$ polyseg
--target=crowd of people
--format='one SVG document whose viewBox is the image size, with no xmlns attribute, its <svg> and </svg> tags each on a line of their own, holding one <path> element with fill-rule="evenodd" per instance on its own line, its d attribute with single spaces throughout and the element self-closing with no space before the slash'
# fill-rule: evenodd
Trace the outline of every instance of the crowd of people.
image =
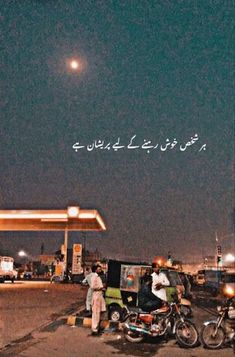
<svg viewBox="0 0 235 357">
<path fill-rule="evenodd" d="M 89 287 L 87 292 L 86 301 L 86 313 L 93 318 L 92 319 L 91 332 L 92 336 L 99 336 L 100 332 L 100 324 L 102 313 L 106 312 L 106 306 L 104 297 L 105 285 L 104 281 L 102 281 L 102 277 L 103 273 L 102 268 L 99 264 L 96 265 L 92 266 L 91 271 L 87 271 L 85 279 L 83 280 L 83 284 L 87 284 Z M 153 263 L 152 266 L 153 273 L 148 272 L 143 276 L 141 287 L 138 293 L 138 306 L 144 311 L 149 312 L 160 308 L 166 303 L 167 299 L 166 294 L 165 287 L 170 285 L 170 283 L 166 276 L 163 272 L 160 272 L 160 267 L 157 263 Z"/>
</svg>

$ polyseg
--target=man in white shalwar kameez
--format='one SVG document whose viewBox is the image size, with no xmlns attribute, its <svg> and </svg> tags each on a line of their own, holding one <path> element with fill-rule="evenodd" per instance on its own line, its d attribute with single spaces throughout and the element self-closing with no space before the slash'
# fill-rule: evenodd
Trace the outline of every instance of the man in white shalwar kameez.
<svg viewBox="0 0 235 357">
<path fill-rule="evenodd" d="M 91 281 L 92 277 L 96 274 L 94 270 L 94 267 L 92 267 L 92 271 L 86 275 L 87 276 L 83 279 L 82 284 L 86 284 L 87 283 L 89 287 L 87 292 L 86 301 L 86 310 L 87 312 L 91 312 L 92 301 L 93 289 L 91 287 Z"/>
<path fill-rule="evenodd" d="M 92 331 L 92 335 L 98 335 L 99 331 L 101 315 L 101 313 L 106 311 L 106 306 L 103 294 L 104 287 L 101 279 L 99 275 L 102 271 L 101 266 L 97 265 L 96 267 L 95 274 L 92 278 L 91 281 L 91 287 L 93 291 L 92 300 L 92 325 L 91 327 Z"/>
<path fill-rule="evenodd" d="M 170 285 L 170 283 L 166 276 L 167 275 L 162 272 L 160 272 L 160 268 L 159 264 L 154 262 L 152 265 L 153 271 L 152 275 L 151 273 L 152 279 L 152 292 L 153 294 L 164 302 L 168 301 L 167 300 L 166 292 L 165 287 Z"/>
</svg>

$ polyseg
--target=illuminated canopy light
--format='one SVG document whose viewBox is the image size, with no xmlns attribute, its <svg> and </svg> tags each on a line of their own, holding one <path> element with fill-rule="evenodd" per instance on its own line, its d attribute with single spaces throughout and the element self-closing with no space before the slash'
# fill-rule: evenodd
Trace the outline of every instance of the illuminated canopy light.
<svg viewBox="0 0 235 357">
<path fill-rule="evenodd" d="M 72 207 L 68 207 L 67 211 L 68 215 L 68 217 L 75 218 L 79 216 L 79 207 L 75 206 L 70 206 Z"/>
<path fill-rule="evenodd" d="M 27 218 L 36 219 L 65 219 L 67 218 L 67 214 L 65 213 L 42 213 L 32 213 L 28 211 L 23 212 L 23 211 L 19 213 L 18 212 L 14 213 L 8 213 L 10 214 L 4 213 L 0 213 L 0 219 L 29 219 Z"/>
<path fill-rule="evenodd" d="M 65 210 L 52 209 L 48 210 L 0 210 L 0 231 L 25 230 L 35 231 L 36 230 L 56 230 L 64 230 L 64 229 L 76 231 L 77 230 L 102 231 L 106 230 L 105 223 L 97 210 L 86 210 L 82 209 L 78 206 L 70 206 Z"/>
<path fill-rule="evenodd" d="M 82 212 L 80 213 L 79 214 L 79 218 L 89 219 L 90 217 L 90 219 L 95 218 L 96 214 L 95 216 L 95 213 L 91 212 Z"/>
<path fill-rule="evenodd" d="M 97 211 L 93 210 L 91 211 L 87 211 L 79 212 L 79 218 L 82 219 L 93 219 L 95 218 L 98 222 L 104 231 L 105 229 L 106 231 L 106 227 L 101 217 L 98 213 Z"/>
</svg>

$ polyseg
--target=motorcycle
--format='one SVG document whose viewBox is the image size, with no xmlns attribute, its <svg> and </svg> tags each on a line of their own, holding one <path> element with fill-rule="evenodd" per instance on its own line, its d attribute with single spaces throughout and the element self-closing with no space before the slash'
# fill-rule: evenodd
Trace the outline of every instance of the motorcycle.
<svg viewBox="0 0 235 357">
<path fill-rule="evenodd" d="M 142 342 L 146 336 L 156 337 L 166 335 L 175 335 L 177 341 L 180 346 L 186 348 L 190 348 L 195 347 L 198 343 L 198 332 L 195 326 L 191 321 L 186 319 L 180 308 L 180 304 L 178 298 L 174 298 L 173 303 L 167 303 L 160 308 L 149 313 L 137 308 L 129 310 L 123 321 L 123 329 L 125 338 L 130 342 L 135 343 Z"/>
<path fill-rule="evenodd" d="M 210 321 L 205 322 L 200 335 L 202 343 L 205 348 L 212 349 L 217 349 L 222 347 L 229 342 L 232 345 L 235 353 L 235 298 L 234 296 L 226 299 L 224 306 L 217 306 L 218 316 L 216 320 Z"/>
</svg>

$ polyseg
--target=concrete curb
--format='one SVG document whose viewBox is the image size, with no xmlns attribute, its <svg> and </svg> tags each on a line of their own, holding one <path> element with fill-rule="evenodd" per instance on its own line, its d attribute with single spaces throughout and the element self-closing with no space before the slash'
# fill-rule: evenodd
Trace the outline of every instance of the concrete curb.
<svg viewBox="0 0 235 357">
<path fill-rule="evenodd" d="M 69 317 L 68 315 L 67 324 L 70 326 L 75 326 L 90 327 L 91 329 L 91 323 L 92 319 L 89 317 L 83 317 L 74 315 L 70 315 Z M 101 328 L 105 330 L 104 331 L 114 332 L 119 331 L 122 329 L 121 324 L 119 321 L 115 322 L 116 321 L 105 320 L 101 320 Z"/>
</svg>

